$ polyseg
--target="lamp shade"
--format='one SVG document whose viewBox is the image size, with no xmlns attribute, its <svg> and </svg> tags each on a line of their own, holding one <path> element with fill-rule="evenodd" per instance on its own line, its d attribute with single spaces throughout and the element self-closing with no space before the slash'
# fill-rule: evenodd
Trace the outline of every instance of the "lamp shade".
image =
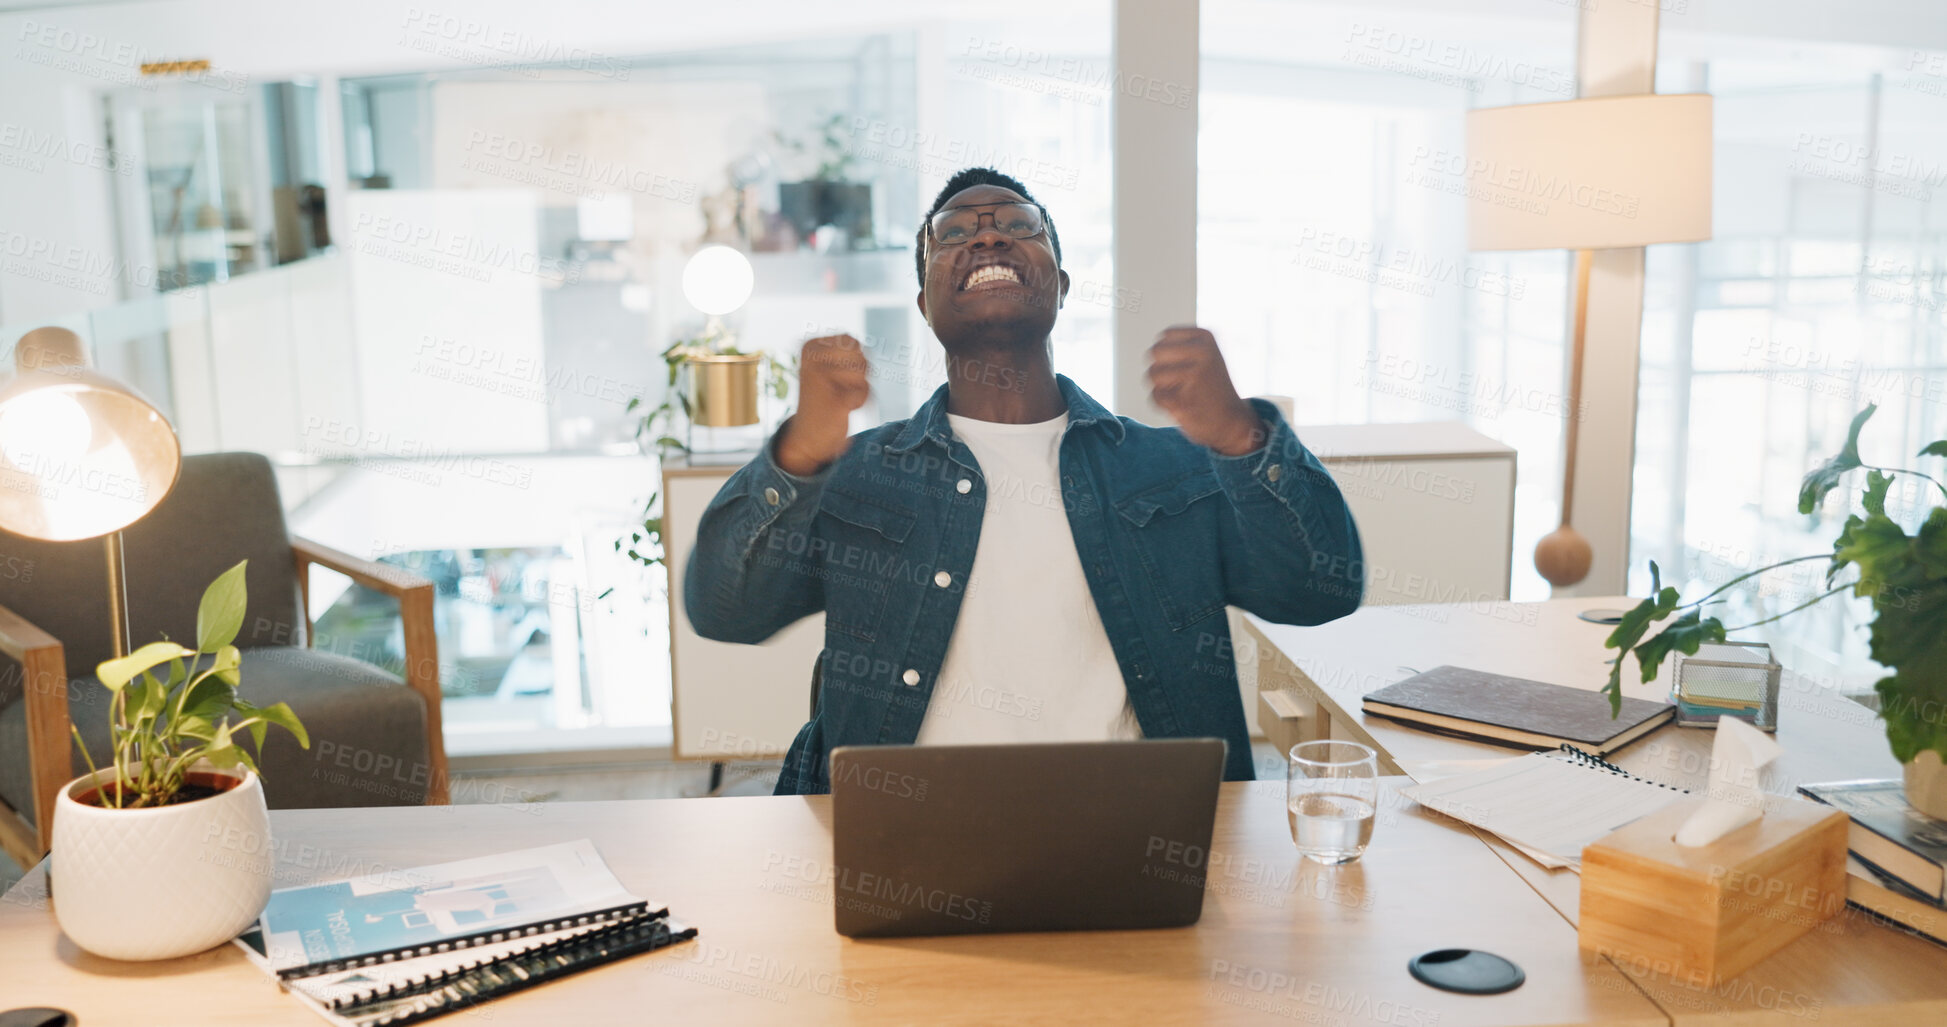
<svg viewBox="0 0 1947 1027">
<path fill-rule="evenodd" d="M 1468 112 L 1466 158 L 1431 170 L 1464 177 L 1470 250 L 1603 249 L 1706 240 L 1711 236 L 1712 158 L 1712 97 L 1702 94 L 1646 94 L 1480 109 Z"/>
<path fill-rule="evenodd" d="M 707 315 L 717 316 L 729 314 L 750 298 L 754 285 L 754 271 L 748 258 L 740 250 L 724 245 L 709 245 L 700 249 L 689 259 L 682 276 L 682 286 L 686 297 L 693 306 Z"/>
<path fill-rule="evenodd" d="M 44 541 L 75 541 L 117 532 L 148 514 L 172 489 L 181 465 L 181 448 L 172 427 L 152 405 L 131 388 L 86 367 L 79 338 L 63 328 L 41 328 L 24 335 L 15 350 L 16 375 L 0 389 L 0 529 Z"/>
</svg>

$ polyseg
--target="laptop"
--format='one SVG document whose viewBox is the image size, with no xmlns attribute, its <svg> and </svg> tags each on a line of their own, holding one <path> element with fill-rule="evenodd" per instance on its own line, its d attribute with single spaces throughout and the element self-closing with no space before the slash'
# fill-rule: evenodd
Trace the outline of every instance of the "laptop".
<svg viewBox="0 0 1947 1027">
<path fill-rule="evenodd" d="M 851 938 L 1067 930 L 1113 930 L 1188 926 L 1198 920 L 1225 754 L 1223 739 L 1200 738 L 1145 741 L 954 746 L 845 746 L 832 751 L 833 889 L 836 931 Z"/>
</svg>

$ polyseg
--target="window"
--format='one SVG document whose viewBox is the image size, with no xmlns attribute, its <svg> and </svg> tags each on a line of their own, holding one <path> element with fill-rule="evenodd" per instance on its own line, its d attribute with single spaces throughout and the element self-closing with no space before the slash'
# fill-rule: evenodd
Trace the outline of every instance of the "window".
<svg viewBox="0 0 1947 1027">
<path fill-rule="evenodd" d="M 1665 580 L 1697 596 L 1741 573 L 1785 558 L 1829 551 L 1844 515 L 1838 499 L 1808 518 L 1797 513 L 1798 485 L 1805 472 L 1840 449 L 1852 416 L 1869 404 L 1879 405 L 1860 442 L 1867 462 L 1910 467 L 1920 446 L 1947 433 L 1947 138 L 1947 58 L 1915 51 L 1872 62 L 1904 71 L 1877 71 L 1849 55 L 1812 50 L 1794 59 L 1667 63 L 1659 69 L 1659 91 L 1709 91 L 1715 98 L 1714 239 L 1701 244 L 1651 248 L 1648 259 L 1632 519 L 1631 589 L 1641 595 L 1648 585 L 1647 562 L 1656 560 Z M 1865 602 L 1837 598 L 1777 626 L 1745 634 L 1771 643 L 1783 664 L 1851 691 L 1864 690 L 1876 676 L 1865 654 Z M 1826 591 L 1822 561 L 1780 571 L 1732 594 L 1719 616 L 1732 629 L 1788 610 Z M 1894 488 L 1887 510 L 1913 529 L 1912 513 L 1928 503 L 1917 479 L 1908 476 Z"/>
<path fill-rule="evenodd" d="M 1567 253 L 1468 253 L 1462 198 L 1446 190 L 1440 157 L 1464 153 L 1464 115 L 1469 108 L 1565 99 L 1573 96 L 1573 7 L 1520 17 L 1366 11 L 1353 16 L 1323 5 L 1207 0 L 1203 8 L 1199 165 L 1198 318 L 1216 334 L 1241 393 L 1291 395 L 1300 424 L 1457 420 L 1518 450 L 1513 599 L 1545 599 L 1548 590 L 1525 556 L 1557 524 L 1563 420 L 1556 397 L 1565 378 Z"/>
</svg>

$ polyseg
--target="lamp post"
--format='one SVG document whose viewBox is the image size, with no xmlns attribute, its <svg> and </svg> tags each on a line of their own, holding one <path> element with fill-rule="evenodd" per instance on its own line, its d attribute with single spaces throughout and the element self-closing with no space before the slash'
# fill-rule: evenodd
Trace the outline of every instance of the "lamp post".
<svg viewBox="0 0 1947 1027">
<path fill-rule="evenodd" d="M 1579 582 L 1588 574 L 1594 554 L 1587 539 L 1573 527 L 1574 475 L 1580 423 L 1590 270 L 1593 250 L 1708 240 L 1712 230 L 1712 97 L 1701 94 L 1644 94 L 1478 109 L 1467 114 L 1466 191 L 1470 250 L 1574 249 L 1577 253 L 1560 526 L 1535 547 L 1535 567 L 1552 584 L 1561 588 Z M 1613 383 L 1634 395 L 1636 381 Z"/>
<path fill-rule="evenodd" d="M 129 636 L 121 530 L 150 513 L 172 490 L 181 467 L 181 446 L 170 423 L 135 390 L 88 367 L 81 339 L 66 328 L 46 327 L 26 333 L 15 348 L 15 374 L 0 390 L 0 529 L 42 541 L 63 542 L 104 538 L 114 656 L 127 655 Z"/>
</svg>

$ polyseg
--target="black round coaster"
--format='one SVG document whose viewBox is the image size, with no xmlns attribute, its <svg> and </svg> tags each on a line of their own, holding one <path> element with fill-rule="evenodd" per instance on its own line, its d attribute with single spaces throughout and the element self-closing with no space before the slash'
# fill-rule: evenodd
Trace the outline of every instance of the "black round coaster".
<svg viewBox="0 0 1947 1027">
<path fill-rule="evenodd" d="M 1443 949 L 1422 954 L 1409 961 L 1409 971 L 1414 978 L 1432 987 L 1465 994 L 1497 994 L 1513 990 L 1525 983 L 1525 974 L 1517 965 L 1502 957 L 1482 951 L 1467 949 Z"/>
<path fill-rule="evenodd" d="M 1619 624 L 1628 611 L 1610 608 L 1591 608 L 1577 613 L 1578 618 L 1588 622 L 1606 625 Z"/>
<path fill-rule="evenodd" d="M 0 1027 L 76 1027 L 79 1022 L 77 1017 L 63 1010 L 51 1008 L 40 1007 L 38 1008 L 20 1008 L 0 1011 Z"/>
</svg>

